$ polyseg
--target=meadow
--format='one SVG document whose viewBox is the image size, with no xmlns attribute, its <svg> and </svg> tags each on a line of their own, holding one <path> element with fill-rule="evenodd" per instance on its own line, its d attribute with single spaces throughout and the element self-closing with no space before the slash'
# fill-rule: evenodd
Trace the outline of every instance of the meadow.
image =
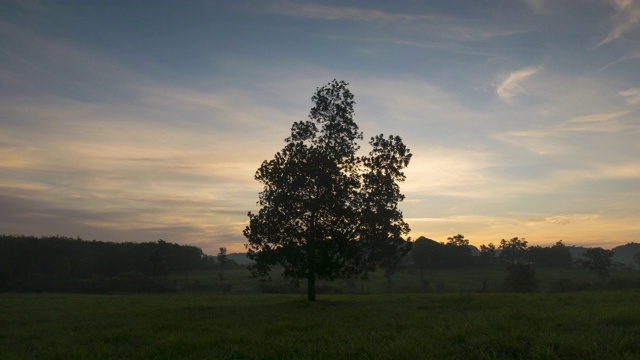
<svg viewBox="0 0 640 360">
<path fill-rule="evenodd" d="M 383 293 L 416 293 L 429 292 L 440 293 L 463 292 L 478 292 L 485 286 L 485 292 L 501 292 L 504 279 L 507 274 L 506 266 L 497 265 L 482 267 L 431 269 L 425 272 L 426 288 L 421 286 L 419 271 L 411 268 L 396 272 L 392 278 L 392 286 L 389 285 L 381 269 L 368 275 L 367 279 L 351 279 L 331 281 L 317 281 L 318 293 L 374 294 Z M 183 284 L 185 289 L 207 292 L 246 293 L 302 293 L 306 292 L 305 283 L 300 283 L 299 289 L 292 286 L 290 281 L 282 278 L 278 270 L 274 270 L 272 281 L 264 282 L 251 278 L 247 270 L 241 268 L 225 270 L 202 270 L 180 275 L 176 274 L 169 277 L 169 282 Z M 613 271 L 610 277 L 604 280 L 580 267 L 558 268 L 550 268 L 540 267 L 535 269 L 535 277 L 538 284 L 537 292 L 577 291 L 611 289 L 622 289 L 640 286 L 640 273 L 633 271 Z"/>
<path fill-rule="evenodd" d="M 302 294 L 226 294 L 188 293 L 109 295 L 49 294 L 0 294 L 0 359 L 336 359 L 639 359 L 640 352 L 640 290 L 594 292 L 513 294 L 487 293 L 338 295 L 334 294 L 321 295 L 316 303 L 307 302 Z"/>
</svg>

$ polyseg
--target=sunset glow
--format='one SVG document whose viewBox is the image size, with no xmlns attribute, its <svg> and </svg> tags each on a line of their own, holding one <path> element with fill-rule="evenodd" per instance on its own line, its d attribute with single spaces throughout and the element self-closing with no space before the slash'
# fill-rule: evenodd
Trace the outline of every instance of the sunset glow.
<svg viewBox="0 0 640 360">
<path fill-rule="evenodd" d="M 453 2 L 321 1 L 212 1 L 197 2 L 153 1 L 52 2 L 33 0 L 8 0 L 0 5 L 0 234 L 59 235 L 106 241 L 165 241 L 198 246 L 211 255 L 224 245 L 231 252 L 244 252 L 242 230 L 248 222 L 247 211 L 255 211 L 261 185 L 252 178 L 259 165 L 281 149 L 294 121 L 306 119 L 314 90 L 333 79 L 346 80 L 355 96 L 355 119 L 366 139 L 379 133 L 399 135 L 414 154 L 402 190 L 407 199 L 400 206 L 415 238 L 422 236 L 441 241 L 460 232 L 475 246 L 522 236 L 532 245 L 551 245 L 561 239 L 568 245 L 611 247 L 640 239 L 640 1 L 588 0 L 552 1 L 538 0 L 469 2 L 465 8 Z"/>
</svg>

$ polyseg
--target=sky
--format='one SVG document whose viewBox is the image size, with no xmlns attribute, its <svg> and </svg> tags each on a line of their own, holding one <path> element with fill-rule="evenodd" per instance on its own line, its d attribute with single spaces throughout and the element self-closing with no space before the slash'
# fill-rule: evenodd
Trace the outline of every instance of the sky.
<svg viewBox="0 0 640 360">
<path fill-rule="evenodd" d="M 143 242 L 161 240 L 201 247 L 205 253 L 215 254 L 222 245 L 232 252 L 244 252 L 247 211 L 256 211 L 261 184 L 253 179 L 259 165 L 283 148 L 293 122 L 307 119 L 314 90 L 334 79 L 347 81 L 355 97 L 355 120 L 367 139 L 380 133 L 399 135 L 414 154 L 401 188 L 407 199 L 400 205 L 414 239 L 422 235 L 440 242 L 461 233 L 475 246 L 522 236 L 532 245 L 548 246 L 560 240 L 569 245 L 611 247 L 640 239 L 640 0 L 334 1 L 67 1 L 5 0 L 0 3 L 0 234 L 79 236 L 86 240 Z"/>
</svg>

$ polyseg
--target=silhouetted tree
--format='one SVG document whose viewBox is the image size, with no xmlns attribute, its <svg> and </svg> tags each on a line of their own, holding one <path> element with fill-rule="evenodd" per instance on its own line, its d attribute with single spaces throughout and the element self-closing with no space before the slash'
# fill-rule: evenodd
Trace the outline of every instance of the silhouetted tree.
<svg viewBox="0 0 640 360">
<path fill-rule="evenodd" d="M 561 239 L 555 245 L 548 247 L 533 246 L 528 248 L 528 255 L 530 260 L 537 265 L 541 266 L 558 267 L 570 267 L 572 264 L 572 257 L 569 248 L 565 246 Z"/>
<path fill-rule="evenodd" d="M 464 235 L 459 234 L 452 237 L 448 237 L 447 240 L 447 245 L 451 246 L 464 247 L 468 246 L 469 244 L 469 240 L 465 239 Z"/>
<path fill-rule="evenodd" d="M 414 267 L 418 268 L 420 275 L 420 284 L 421 288 L 424 288 L 424 273 L 429 268 L 435 267 L 440 256 L 440 252 L 439 249 L 442 245 L 433 240 L 427 238 L 421 235 L 413 244 L 410 254 Z"/>
<path fill-rule="evenodd" d="M 634 253 L 633 259 L 634 261 L 637 265 L 640 270 L 640 253 L 636 253 L 635 255 Z"/>
<path fill-rule="evenodd" d="M 345 82 L 335 80 L 317 90 L 312 98 L 314 104 L 309 115 L 310 121 L 294 122 L 285 146 L 272 160 L 263 162 L 254 177 L 265 186 L 259 196 L 260 211 L 255 214 L 249 212 L 249 224 L 243 232 L 247 239 L 247 256 L 256 262 L 250 266 L 253 276 L 266 277 L 273 265 L 280 264 L 284 267 L 284 277 L 294 280 L 307 278 L 308 300 L 315 301 L 315 279 L 331 279 L 350 277 L 374 270 L 376 266 L 401 257 L 408 251 L 403 238 L 410 230 L 397 206 L 404 198 L 397 183 L 405 180 L 403 170 L 409 163 L 411 154 L 399 137 L 377 135 L 369 143 L 373 148 L 367 156 L 356 155 L 362 135 L 353 119 L 354 99 Z"/>
<path fill-rule="evenodd" d="M 501 250 L 500 257 L 504 259 L 507 263 L 512 264 L 524 264 L 527 260 L 527 242 L 524 238 L 520 239 L 517 236 L 507 241 L 508 240 L 503 239 L 501 240 L 499 248 Z"/>
<path fill-rule="evenodd" d="M 590 248 L 585 251 L 583 255 L 583 258 L 579 260 L 579 263 L 586 269 L 591 272 L 595 273 L 601 277 L 606 277 L 609 275 L 610 269 L 612 262 L 613 251 L 604 249 L 600 247 Z"/>
<path fill-rule="evenodd" d="M 471 260 L 471 249 L 469 245 L 469 240 L 465 239 L 464 235 L 459 234 L 447 238 L 447 243 L 445 244 L 443 256 L 443 262 L 448 266 L 463 266 L 468 265 Z"/>
<path fill-rule="evenodd" d="M 487 258 L 491 258 L 495 257 L 496 252 L 496 248 L 494 244 L 492 243 L 488 243 L 490 244 L 484 245 L 485 244 L 480 245 L 480 255 L 483 257 Z"/>
<path fill-rule="evenodd" d="M 486 245 L 484 244 L 480 245 L 480 257 L 479 259 L 481 264 L 493 264 L 495 261 L 496 252 L 496 248 L 494 244 L 490 243 Z"/>
<path fill-rule="evenodd" d="M 221 247 L 219 248 L 219 252 L 216 256 L 216 257 L 221 269 L 224 269 L 228 262 L 227 251 L 226 247 Z"/>
</svg>

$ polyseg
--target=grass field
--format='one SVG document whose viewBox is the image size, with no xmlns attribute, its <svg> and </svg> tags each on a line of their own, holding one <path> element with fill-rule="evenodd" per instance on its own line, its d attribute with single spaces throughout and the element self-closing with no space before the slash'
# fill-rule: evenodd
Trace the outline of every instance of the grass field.
<svg viewBox="0 0 640 360">
<path fill-rule="evenodd" d="M 246 268 L 220 271 L 198 271 L 185 275 L 174 275 L 169 279 L 178 283 L 198 284 L 194 290 L 210 292 L 250 293 L 269 292 L 306 292 L 303 282 L 301 290 L 292 288 L 289 281 L 282 278 L 277 270 L 273 272 L 273 282 L 263 283 L 251 278 Z M 502 291 L 502 282 L 507 274 L 506 267 L 490 267 L 431 269 L 425 273 L 425 278 L 429 283 L 428 291 L 441 293 L 450 292 L 478 292 L 486 281 L 488 292 Z M 420 276 L 418 270 L 397 272 L 393 277 L 393 290 L 390 291 L 382 271 L 371 273 L 368 280 L 354 280 L 350 281 L 340 280 L 331 282 L 318 281 L 319 293 L 331 292 L 371 294 L 392 292 L 401 293 L 414 293 L 423 291 L 420 285 Z M 559 283 L 563 284 L 565 290 L 577 290 L 600 289 L 598 277 L 582 268 L 536 268 L 536 276 L 539 292 L 560 291 Z M 640 272 L 612 272 L 610 283 L 625 282 L 640 285 Z M 622 288 L 613 286 L 614 289 Z"/>
<path fill-rule="evenodd" d="M 0 359 L 308 359 L 618 359 L 640 359 L 640 291 L 614 291 L 546 294 L 480 294 L 476 293 L 389 295 L 322 295 L 317 303 L 309 303 L 300 295 L 235 295 L 189 294 L 119 295 L 0 294 Z"/>
</svg>

